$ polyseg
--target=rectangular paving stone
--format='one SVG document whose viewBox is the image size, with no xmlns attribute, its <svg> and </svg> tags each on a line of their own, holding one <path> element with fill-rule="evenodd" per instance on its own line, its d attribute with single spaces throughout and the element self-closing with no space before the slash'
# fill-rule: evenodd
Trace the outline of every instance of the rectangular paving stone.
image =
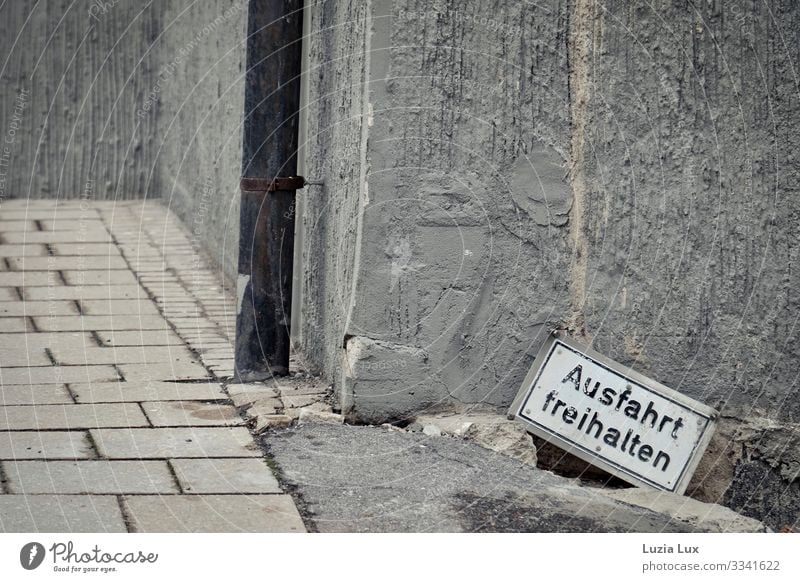
<svg viewBox="0 0 800 582">
<path fill-rule="evenodd" d="M 19 300 L 19 296 L 16 289 L 12 287 L 0 287 L 0 301 L 14 301 Z"/>
<path fill-rule="evenodd" d="M 29 318 L 25 317 L 4 317 L 0 319 L 0 332 L 5 333 L 11 333 L 33 331 Z"/>
<path fill-rule="evenodd" d="M 84 315 L 80 316 L 32 317 L 39 331 L 50 332 L 82 331 L 95 330 L 118 330 L 122 331 L 141 330 L 153 330 L 168 329 L 168 323 L 160 316 L 144 315 L 140 317 L 132 315 L 93 316 Z"/>
<path fill-rule="evenodd" d="M 119 376 L 113 366 L 53 366 L 49 367 L 30 367 L 8 368 L 2 369 L 2 382 L 12 384 L 60 384 L 78 382 L 108 382 L 117 380 Z"/>
<path fill-rule="evenodd" d="M 5 349 L 0 352 L 0 367 L 31 366 L 50 366 L 51 362 L 44 349 L 42 348 L 27 347 L 22 343 L 12 349 Z"/>
<path fill-rule="evenodd" d="M 113 382 L 111 383 L 71 384 L 70 388 L 78 403 L 167 401 L 174 400 L 223 400 L 229 398 L 222 390 L 220 383 L 133 382 Z"/>
<path fill-rule="evenodd" d="M 44 256 L 48 254 L 44 244 L 0 244 L 0 257 L 42 256 Z"/>
<path fill-rule="evenodd" d="M 0 388 L 0 405 L 6 406 L 19 405 L 48 404 L 67 404 L 74 402 L 65 386 L 61 384 L 28 385 L 24 384 L 20 385 L 3 384 Z"/>
<path fill-rule="evenodd" d="M 44 231 L 50 232 L 61 231 L 73 231 L 90 230 L 94 231 L 101 230 L 105 228 L 103 221 L 98 218 L 92 217 L 82 217 L 75 220 L 41 220 L 40 223 Z"/>
<path fill-rule="evenodd" d="M 113 331 L 103 330 L 96 332 L 102 344 L 108 346 L 116 346 L 120 347 L 133 346 L 179 346 L 184 345 L 184 341 L 170 329 L 145 331 L 146 330 L 135 331 Z"/>
<path fill-rule="evenodd" d="M 67 269 L 63 271 L 63 275 L 68 285 L 139 285 L 138 281 L 135 276 L 131 271 L 119 270 L 98 270 L 94 271 L 80 270 L 71 270 Z M 0 274 L 0 281 L 2 281 L 2 274 Z"/>
<path fill-rule="evenodd" d="M 119 364 L 118 367 L 124 378 L 128 381 L 165 381 L 182 380 L 203 379 L 209 377 L 209 373 L 204 366 L 200 364 L 190 363 L 156 363 L 154 364 Z"/>
<path fill-rule="evenodd" d="M 177 533 L 190 532 L 199 533 L 246 532 L 280 533 L 305 532 L 305 527 L 291 497 L 287 495 L 182 495 L 178 496 L 145 496 L 125 497 L 124 502 L 131 520 L 132 529 L 137 532 L 160 533 L 172 532 Z"/>
<path fill-rule="evenodd" d="M 0 317 L 21 316 L 79 315 L 75 302 L 69 301 L 59 301 L 55 300 L 37 301 L 17 301 L 6 301 L 0 302 Z"/>
<path fill-rule="evenodd" d="M 16 430 L 71 429 L 133 427 L 145 427 L 150 425 L 138 405 L 131 403 L 114 403 L 112 404 L 79 404 L 16 406 L 7 406 L 0 409 L 0 431 Z"/>
<path fill-rule="evenodd" d="M 78 461 L 3 461 L 2 465 L 6 475 L 8 491 L 12 494 L 169 494 L 179 493 L 178 487 L 171 473 L 166 461 L 145 461 L 139 460 L 127 461 L 82 460 Z"/>
<path fill-rule="evenodd" d="M 0 460 L 83 459 L 90 459 L 96 456 L 93 448 L 88 438 L 88 432 L 84 431 L 14 431 L 10 432 L 0 432 Z"/>
<path fill-rule="evenodd" d="M 119 249 L 114 243 L 55 243 L 51 245 L 54 255 L 59 256 L 78 256 L 91 257 L 116 256 L 122 255 Z"/>
<path fill-rule="evenodd" d="M 62 282 L 57 271 L 49 270 L 35 271 L 16 272 L 10 271 L 4 272 L 0 272 L 0 287 L 22 287 L 26 288 L 34 286 L 61 286 Z"/>
<path fill-rule="evenodd" d="M 108 232 L 103 228 L 87 228 L 83 229 L 51 231 L 40 231 L 13 233 L 8 233 L 4 234 L 4 239 L 9 243 L 23 243 L 27 244 L 36 243 L 46 243 L 50 244 L 61 243 L 82 243 L 113 242 Z"/>
<path fill-rule="evenodd" d="M 283 493 L 275 477 L 263 459 L 251 458 L 241 459 L 172 459 L 170 462 L 180 483 L 183 492 L 189 494 L 254 494 Z"/>
<path fill-rule="evenodd" d="M 89 496 L 43 495 L 33 497 L 25 495 L 0 495 L 0 532 L 11 533 L 125 533 L 127 530 L 117 496 Z"/>
<path fill-rule="evenodd" d="M 0 233 L 13 232 L 33 231 L 37 230 L 35 223 L 31 220 L 0 220 Z"/>
<path fill-rule="evenodd" d="M 97 299 L 113 300 L 122 299 L 144 300 L 149 299 L 145 290 L 137 285 L 117 285 L 103 286 L 97 285 L 65 286 L 61 285 L 50 287 L 28 287 L 23 290 L 25 300 L 64 300 Z"/>
<path fill-rule="evenodd" d="M 142 403 L 142 408 L 153 426 L 158 427 L 183 426 L 234 426 L 241 425 L 245 422 L 239 415 L 236 409 L 231 405 L 190 401 L 153 401 Z"/>
<path fill-rule="evenodd" d="M 0 353 L 0 367 L 5 368 L 16 366 L 48 366 L 52 363 L 42 347 L 37 348 L 32 346 L 25 346 L 24 334 L 16 334 L 21 336 L 16 345 L 12 348 L 4 348 Z"/>
<path fill-rule="evenodd" d="M 196 361 L 192 353 L 183 346 L 173 346 L 99 347 L 77 346 L 73 348 L 68 346 L 57 346 L 52 348 L 52 352 L 57 362 L 64 365 L 81 364 L 159 364 L 171 362 L 177 365 Z"/>
<path fill-rule="evenodd" d="M 232 457 L 261 457 L 261 453 L 247 429 L 243 427 L 195 427 L 191 428 L 142 428 L 120 429 L 98 429 L 89 431 L 101 456 L 111 459 L 142 459 Z"/>
<path fill-rule="evenodd" d="M 0 211 L 0 220 L 36 220 L 47 221 L 68 219 L 73 222 L 77 219 L 83 218 L 98 217 L 97 212 L 91 208 L 87 209 L 73 208 L 63 208 L 54 204 L 52 200 L 47 204 L 43 204 L 41 208 L 29 203 L 23 208 L 11 210 L 4 210 Z"/>
<path fill-rule="evenodd" d="M 30 332 L 28 333 L 0 333 L 0 350 L 4 350 L 19 349 L 21 345 L 23 349 L 42 348 L 65 344 L 83 346 L 95 346 L 96 343 L 89 332 Z M 0 321 L 1 328 L 3 321 Z"/>
<path fill-rule="evenodd" d="M 88 258 L 84 257 L 58 256 L 48 256 L 46 257 L 17 257 L 8 259 L 11 270 L 19 271 L 24 270 L 98 270 L 102 271 L 115 270 L 129 270 L 123 258 L 118 256 Z"/>
<path fill-rule="evenodd" d="M 83 314 L 89 315 L 159 315 L 159 311 L 148 297 L 137 300 L 131 299 L 84 299 L 80 301 Z"/>
</svg>

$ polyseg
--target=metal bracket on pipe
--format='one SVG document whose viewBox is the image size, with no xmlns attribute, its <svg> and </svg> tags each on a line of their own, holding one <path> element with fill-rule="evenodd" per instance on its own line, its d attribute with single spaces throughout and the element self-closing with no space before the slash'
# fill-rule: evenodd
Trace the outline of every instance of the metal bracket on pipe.
<svg viewBox="0 0 800 582">
<path fill-rule="evenodd" d="M 291 177 L 280 177 L 271 179 L 261 178 L 241 178 L 240 183 L 240 188 L 242 192 L 262 192 L 285 191 L 292 191 L 301 189 L 308 185 L 322 185 L 323 181 L 306 181 L 304 177 L 300 176 L 295 176 Z"/>
<path fill-rule="evenodd" d="M 300 189 L 305 186 L 305 179 L 301 176 L 295 176 L 291 177 L 280 177 L 271 179 L 261 178 L 241 178 L 240 183 L 240 188 L 242 192 L 259 192 L 290 191 Z"/>
</svg>

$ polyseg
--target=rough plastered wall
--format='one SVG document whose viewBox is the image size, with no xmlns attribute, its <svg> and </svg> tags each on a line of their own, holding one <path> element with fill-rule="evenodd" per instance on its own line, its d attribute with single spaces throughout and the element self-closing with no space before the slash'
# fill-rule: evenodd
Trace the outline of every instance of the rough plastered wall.
<svg viewBox="0 0 800 582">
<path fill-rule="evenodd" d="M 369 52 L 366 35 L 370 4 L 359 0 L 343 1 L 307 2 L 304 16 L 306 20 L 308 67 L 305 72 L 308 82 L 305 144 L 305 175 L 311 179 L 324 181 L 324 186 L 311 186 L 297 192 L 303 202 L 303 212 L 298 218 L 303 237 L 302 254 L 300 330 L 293 330 L 300 341 L 305 364 L 312 370 L 324 373 L 329 379 L 338 378 L 340 371 L 340 354 L 345 334 L 346 319 L 352 308 L 354 265 L 357 260 L 360 211 L 366 192 L 366 137 L 368 118 L 365 81 Z"/>
<path fill-rule="evenodd" d="M 610 1 L 578 3 L 575 10 L 580 32 L 575 94 L 586 94 L 586 100 L 575 104 L 576 158 L 582 160 L 573 182 L 581 208 L 570 217 L 577 248 L 585 253 L 574 265 L 572 288 L 577 319 L 599 350 L 723 412 L 800 422 L 798 387 L 800 281 L 797 270 L 800 253 L 797 226 L 800 178 L 797 155 L 800 144 L 800 99 L 797 68 L 800 63 L 800 4 L 783 2 L 746 2 L 635 3 Z"/>
<path fill-rule="evenodd" d="M 80 0 L 31 3 L 9 2 L 0 6 L 0 44 L 5 59 L 0 70 L 0 115 L 4 142 L 0 151 L 0 200 L 7 197 L 115 199 L 159 198 L 183 219 L 198 245 L 206 248 L 228 276 L 235 279 L 238 238 L 238 180 L 241 168 L 241 135 L 243 104 L 246 0 L 216 0 L 199 3 L 186 0 L 146 3 L 129 0 Z"/>
<path fill-rule="evenodd" d="M 310 318 L 327 325 L 324 342 L 305 341 L 335 385 L 345 410 L 365 421 L 400 419 L 435 407 L 508 406 L 549 328 L 560 328 L 614 358 L 728 414 L 796 421 L 800 412 L 797 394 L 797 239 L 796 234 L 798 167 L 794 152 L 798 143 L 798 5 L 779 2 L 632 3 L 591 1 L 529 3 L 372 0 L 347 28 L 334 28 L 317 38 L 317 62 L 343 54 L 366 71 L 366 83 L 358 90 L 361 69 L 328 71 L 319 79 L 320 126 L 329 128 L 324 144 L 310 159 L 326 169 L 323 210 L 310 217 L 321 234 L 310 242 L 306 297 L 319 284 L 327 293 Z M 325 1 L 318 10 L 339 13 L 354 9 Z M 360 156 L 353 143 L 361 126 Z M 329 363 L 338 349 L 339 367 Z"/>
<path fill-rule="evenodd" d="M 402 419 L 430 409 L 477 405 L 508 406 L 550 325 L 558 321 L 569 307 L 568 217 L 573 200 L 566 180 L 569 139 L 568 9 L 562 4 L 537 5 L 484 0 L 475 3 L 372 1 L 368 42 L 367 181 L 357 217 L 359 225 L 354 238 L 357 277 L 340 349 L 342 375 L 336 378 L 343 407 L 362 420 Z"/>
<path fill-rule="evenodd" d="M 0 118 L 3 144 L 0 152 L 0 197 L 122 199 L 159 196 L 148 148 L 157 127 L 153 119 L 138 119 L 135 109 L 147 89 L 156 56 L 151 49 L 151 44 L 158 34 L 158 4 L 122 0 L 49 0 L 45 2 L 5 2 L 0 7 Z"/>
<path fill-rule="evenodd" d="M 151 90 L 140 107 L 140 114 L 157 120 L 158 134 L 153 143 L 155 161 L 160 177 L 162 203 L 179 215 L 197 243 L 203 245 L 229 280 L 235 280 L 237 269 L 239 206 L 239 178 L 241 173 L 242 121 L 243 113 L 247 0 L 217 0 L 209 1 L 175 0 L 165 4 L 161 20 L 162 32 L 156 44 L 160 57 Z"/>
</svg>

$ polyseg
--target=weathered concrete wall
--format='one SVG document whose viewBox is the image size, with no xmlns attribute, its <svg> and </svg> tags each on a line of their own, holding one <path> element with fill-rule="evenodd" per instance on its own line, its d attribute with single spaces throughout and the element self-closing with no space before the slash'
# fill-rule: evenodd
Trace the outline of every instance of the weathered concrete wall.
<svg viewBox="0 0 800 582">
<path fill-rule="evenodd" d="M 194 240 L 205 247 L 230 281 L 235 280 L 237 267 L 239 206 L 239 178 L 241 173 L 242 121 L 243 112 L 247 0 L 217 0 L 200 3 L 188 0 L 173 0 L 165 5 L 162 21 L 163 32 L 156 44 L 160 59 L 150 100 L 158 106 L 145 114 L 157 117 L 158 135 L 153 144 L 156 165 L 159 169 L 162 202 L 177 213 L 192 232 Z"/>
<path fill-rule="evenodd" d="M 360 207 L 352 218 L 359 226 L 339 241 L 356 249 L 354 294 L 346 300 L 345 325 L 335 347 L 342 352 L 341 376 L 336 377 L 344 407 L 363 419 L 401 418 L 431 408 L 486 403 L 500 407 L 509 403 L 546 332 L 547 321 L 558 320 L 569 306 L 567 217 L 572 197 L 564 178 L 569 142 L 569 126 L 566 7 L 541 7 L 503 2 L 445 3 L 371 1 L 369 7 L 367 111 L 359 114 L 368 127 L 362 142 L 368 172 Z"/>
<path fill-rule="evenodd" d="M 4 158 L 0 197 L 122 199 L 157 196 L 158 190 L 148 149 L 156 130 L 156 122 L 150 118 L 140 119 L 134 113 L 150 86 L 150 77 L 157 56 L 150 48 L 158 33 L 158 3 L 143 3 L 132 0 L 54 0 L 46 2 L 5 2 L 0 8 L 0 119 L 3 133 Z"/>
<path fill-rule="evenodd" d="M 317 38 L 316 61 L 328 67 L 318 82 L 321 126 L 329 129 L 324 146 L 308 153 L 329 181 L 316 212 L 309 219 L 322 234 L 309 240 L 306 255 L 316 261 L 307 278 L 306 298 L 322 288 L 319 305 L 305 317 L 324 326 L 324 333 L 304 339 L 313 359 L 335 384 L 345 409 L 363 420 L 399 419 L 434 407 L 508 406 L 549 327 L 561 327 L 605 353 L 689 395 L 733 414 L 745 415 L 752 405 L 783 421 L 800 415 L 796 384 L 797 238 L 791 223 L 797 216 L 798 82 L 792 68 L 799 58 L 798 5 L 772 1 L 756 7 L 747 2 L 687 4 L 579 1 L 536 3 L 372 0 L 361 13 L 327 1 L 320 10 L 354 12 L 357 22 L 327 31 Z M 352 71 L 330 65 L 343 51 Z"/>
<path fill-rule="evenodd" d="M 0 10 L 0 44 L 7 59 L 0 75 L 0 117 L 8 152 L 0 151 L 0 197 L 117 199 L 160 198 L 183 219 L 192 232 L 196 243 L 206 248 L 229 277 L 235 277 L 238 236 L 238 178 L 240 174 L 246 0 L 218 0 L 200 3 L 181 0 L 144 4 L 130 0 L 80 0 L 76 2 L 6 3 Z"/>
<path fill-rule="evenodd" d="M 761 408 L 771 417 L 797 421 L 800 416 L 796 366 L 800 353 L 796 338 L 800 295 L 796 266 L 800 257 L 797 230 L 799 173 L 796 153 L 800 144 L 800 96 L 796 70 L 800 57 L 800 7 L 797 3 L 736 1 L 651 5 L 611 2 L 581 10 L 590 49 L 586 65 L 587 99 L 578 112 L 586 131 L 581 142 L 583 219 L 574 226 L 586 259 L 576 264 L 575 306 L 597 348 L 697 399 L 727 410 Z"/>
<path fill-rule="evenodd" d="M 366 164 L 366 138 L 368 121 L 366 75 L 370 52 L 366 41 L 369 3 L 359 0 L 309 3 L 304 16 L 309 31 L 307 52 L 309 56 L 306 135 L 303 147 L 306 151 L 304 171 L 307 177 L 324 181 L 324 187 L 311 186 L 298 193 L 303 199 L 303 214 L 298 217 L 303 239 L 302 250 L 302 312 L 299 318 L 301 329 L 295 332 L 301 343 L 306 365 L 312 370 L 324 372 L 328 378 L 338 377 L 347 317 L 352 308 L 353 282 L 358 249 L 355 244 L 360 230 L 361 207 L 367 195 Z"/>
</svg>

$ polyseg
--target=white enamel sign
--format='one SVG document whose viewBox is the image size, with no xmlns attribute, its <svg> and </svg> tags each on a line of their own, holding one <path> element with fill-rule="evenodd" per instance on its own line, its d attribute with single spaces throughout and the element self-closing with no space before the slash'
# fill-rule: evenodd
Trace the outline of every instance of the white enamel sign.
<svg viewBox="0 0 800 582">
<path fill-rule="evenodd" d="M 529 431 L 581 458 L 633 484 L 679 493 L 683 493 L 711 436 L 717 413 L 711 408 L 693 400 L 568 339 L 552 336 L 544 345 L 508 413 L 525 423 Z"/>
</svg>

